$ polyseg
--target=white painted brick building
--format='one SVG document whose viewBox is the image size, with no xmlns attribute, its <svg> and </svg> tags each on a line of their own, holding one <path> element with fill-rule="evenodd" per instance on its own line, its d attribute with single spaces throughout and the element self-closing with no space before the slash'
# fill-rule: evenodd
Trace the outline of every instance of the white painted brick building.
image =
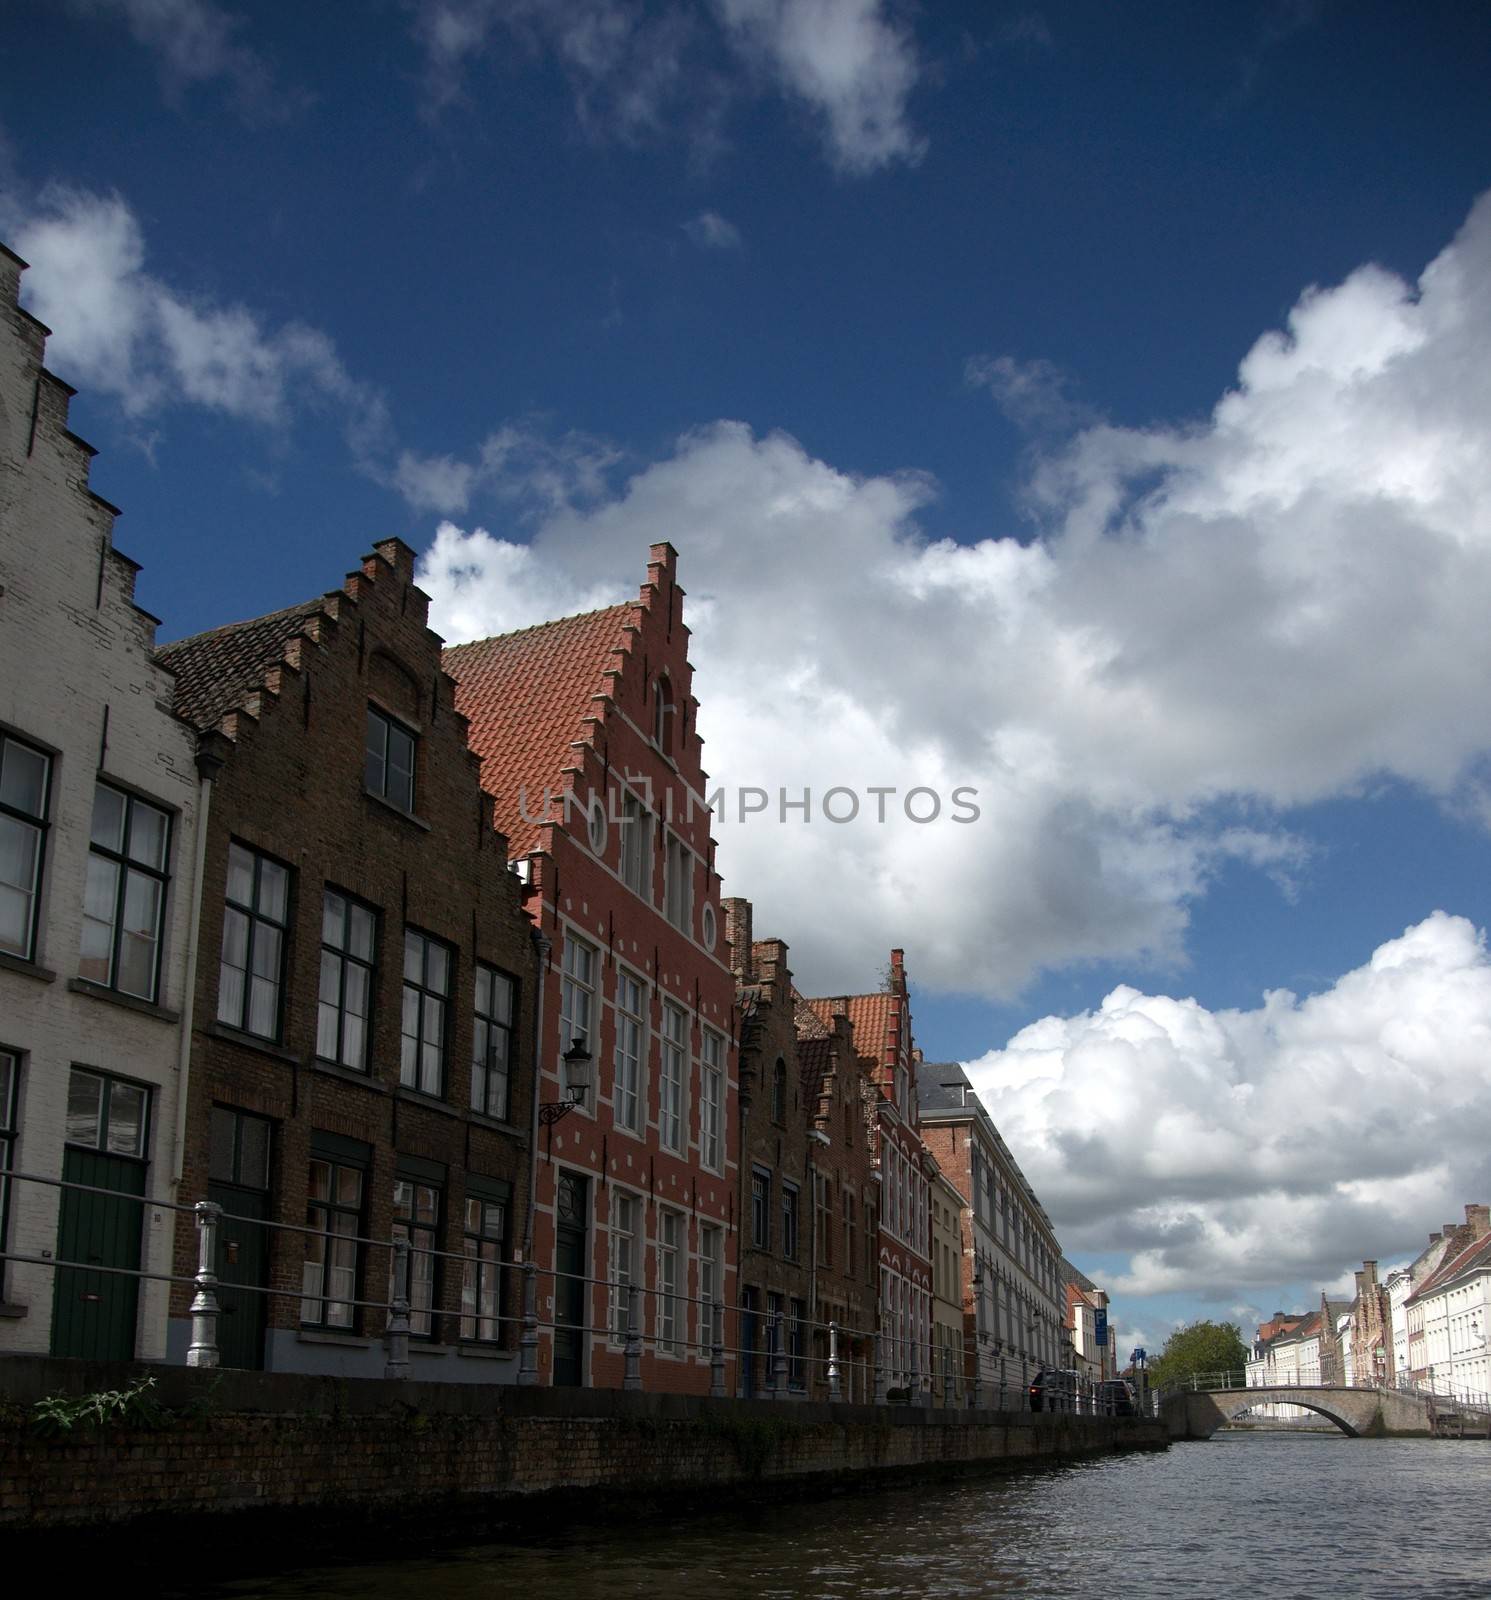
<svg viewBox="0 0 1491 1600">
<path fill-rule="evenodd" d="M 133 604 L 135 565 L 111 544 L 115 510 L 89 490 L 90 447 L 66 428 L 70 388 L 44 369 L 45 328 L 17 304 L 22 262 L 0 246 L 0 1158 L 10 1170 L 97 1184 L 111 1193 L 91 1196 L 14 1180 L 5 1185 L 4 1248 L 10 1253 L 170 1271 L 171 1214 L 113 1194 L 132 1191 L 156 1202 L 173 1199 L 177 1101 L 199 798 L 195 735 L 169 712 L 171 680 L 151 659 L 156 621 Z M 77 1272 L 6 1259 L 0 1266 L 0 1350 L 156 1358 L 164 1354 L 166 1285 L 98 1271 Z"/>
</svg>

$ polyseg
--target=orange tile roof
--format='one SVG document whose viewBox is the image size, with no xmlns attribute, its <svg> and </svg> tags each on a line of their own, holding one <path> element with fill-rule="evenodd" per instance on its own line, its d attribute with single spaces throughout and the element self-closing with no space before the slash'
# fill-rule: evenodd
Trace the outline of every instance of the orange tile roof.
<svg viewBox="0 0 1491 1600">
<path fill-rule="evenodd" d="M 887 991 L 873 994 L 838 997 L 808 997 L 804 1002 L 827 1026 L 832 1027 L 833 1008 L 841 999 L 854 1030 L 856 1052 L 860 1057 L 871 1061 L 878 1067 L 884 1063 L 887 1039 L 894 1014 L 896 997 Z"/>
<path fill-rule="evenodd" d="M 541 825 L 523 819 L 541 815 L 544 789 L 561 790 L 563 769 L 577 763 L 570 745 L 587 737 L 583 719 L 595 713 L 593 698 L 610 690 L 606 672 L 618 665 L 617 654 L 625 643 L 621 629 L 640 609 L 636 601 L 544 623 L 517 632 L 445 648 L 441 664 L 456 682 L 455 706 L 469 721 L 469 743 L 482 761 L 482 786 L 494 796 L 496 825 L 507 837 L 510 857 L 518 858 L 542 846 Z"/>
</svg>

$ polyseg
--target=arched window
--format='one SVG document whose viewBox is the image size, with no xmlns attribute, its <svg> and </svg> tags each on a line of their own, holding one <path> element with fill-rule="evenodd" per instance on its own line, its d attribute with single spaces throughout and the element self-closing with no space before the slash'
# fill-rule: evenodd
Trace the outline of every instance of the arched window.
<svg viewBox="0 0 1491 1600">
<path fill-rule="evenodd" d="M 772 1099 L 772 1117 L 774 1122 L 784 1123 L 786 1119 L 787 1071 L 783 1058 L 778 1058 L 774 1071 Z"/>
<path fill-rule="evenodd" d="M 661 674 L 657 680 L 654 688 L 653 733 L 654 743 L 666 754 L 671 754 L 674 731 L 673 725 L 675 709 L 670 681 L 666 674 Z"/>
</svg>

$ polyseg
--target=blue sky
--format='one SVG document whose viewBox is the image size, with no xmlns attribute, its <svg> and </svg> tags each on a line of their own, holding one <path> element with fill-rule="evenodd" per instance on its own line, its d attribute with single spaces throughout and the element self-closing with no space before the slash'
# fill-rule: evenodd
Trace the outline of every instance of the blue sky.
<svg viewBox="0 0 1491 1600">
<path fill-rule="evenodd" d="M 722 825 L 721 868 L 819 990 L 870 986 L 890 944 L 906 946 L 926 1053 L 969 1061 L 1072 1250 L 1118 1286 L 1120 1323 L 1157 1344 L 1176 1315 L 1263 1311 L 1313 1295 L 1366 1254 L 1397 1260 L 1491 1182 L 1486 1155 L 1459 1131 L 1490 1110 L 1486 769 L 1491 437 L 1491 218 L 1476 200 L 1491 184 L 1491 12 L 1329 4 L 904 6 L 885 0 L 414 0 L 358 8 L 220 5 L 214 0 L 12 0 L 0 80 L 0 233 L 29 260 L 28 301 L 55 328 L 51 364 L 81 390 L 73 411 L 167 639 L 328 588 L 374 537 L 397 532 L 422 552 L 440 627 L 454 639 L 621 597 L 635 584 L 649 539 L 673 540 L 691 598 L 707 760 L 726 784 L 979 787 L 978 827 Z"/>
</svg>

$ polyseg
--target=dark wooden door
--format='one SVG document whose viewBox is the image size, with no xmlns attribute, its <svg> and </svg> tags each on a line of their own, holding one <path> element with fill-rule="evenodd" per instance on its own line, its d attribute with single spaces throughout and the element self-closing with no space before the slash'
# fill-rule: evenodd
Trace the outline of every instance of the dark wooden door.
<svg viewBox="0 0 1491 1600">
<path fill-rule="evenodd" d="M 62 1189 L 58 1233 L 58 1260 L 84 1264 L 58 1268 L 55 1279 L 51 1350 L 53 1355 L 98 1360 L 131 1360 L 135 1354 L 139 1280 L 126 1273 L 140 1269 L 143 1207 L 138 1198 L 144 1195 L 146 1171 L 141 1161 L 69 1145 L 64 1154 L 63 1180 L 111 1191 L 105 1194 Z M 90 1271 L 89 1267 L 119 1268 L 127 1271 Z"/>
<path fill-rule="evenodd" d="M 262 1369 L 267 1296 L 263 1292 L 235 1285 L 267 1286 L 267 1230 L 257 1224 L 268 1215 L 268 1196 L 262 1192 L 221 1183 L 209 1183 L 208 1197 L 225 1210 L 219 1226 L 216 1271 L 220 1281 L 219 1350 L 222 1367 Z"/>
<path fill-rule="evenodd" d="M 588 1301 L 588 1256 L 589 1180 L 577 1174 L 561 1173 L 557 1185 L 556 1224 L 554 1365 L 553 1384 L 578 1387 L 585 1384 L 586 1308 Z"/>
</svg>

